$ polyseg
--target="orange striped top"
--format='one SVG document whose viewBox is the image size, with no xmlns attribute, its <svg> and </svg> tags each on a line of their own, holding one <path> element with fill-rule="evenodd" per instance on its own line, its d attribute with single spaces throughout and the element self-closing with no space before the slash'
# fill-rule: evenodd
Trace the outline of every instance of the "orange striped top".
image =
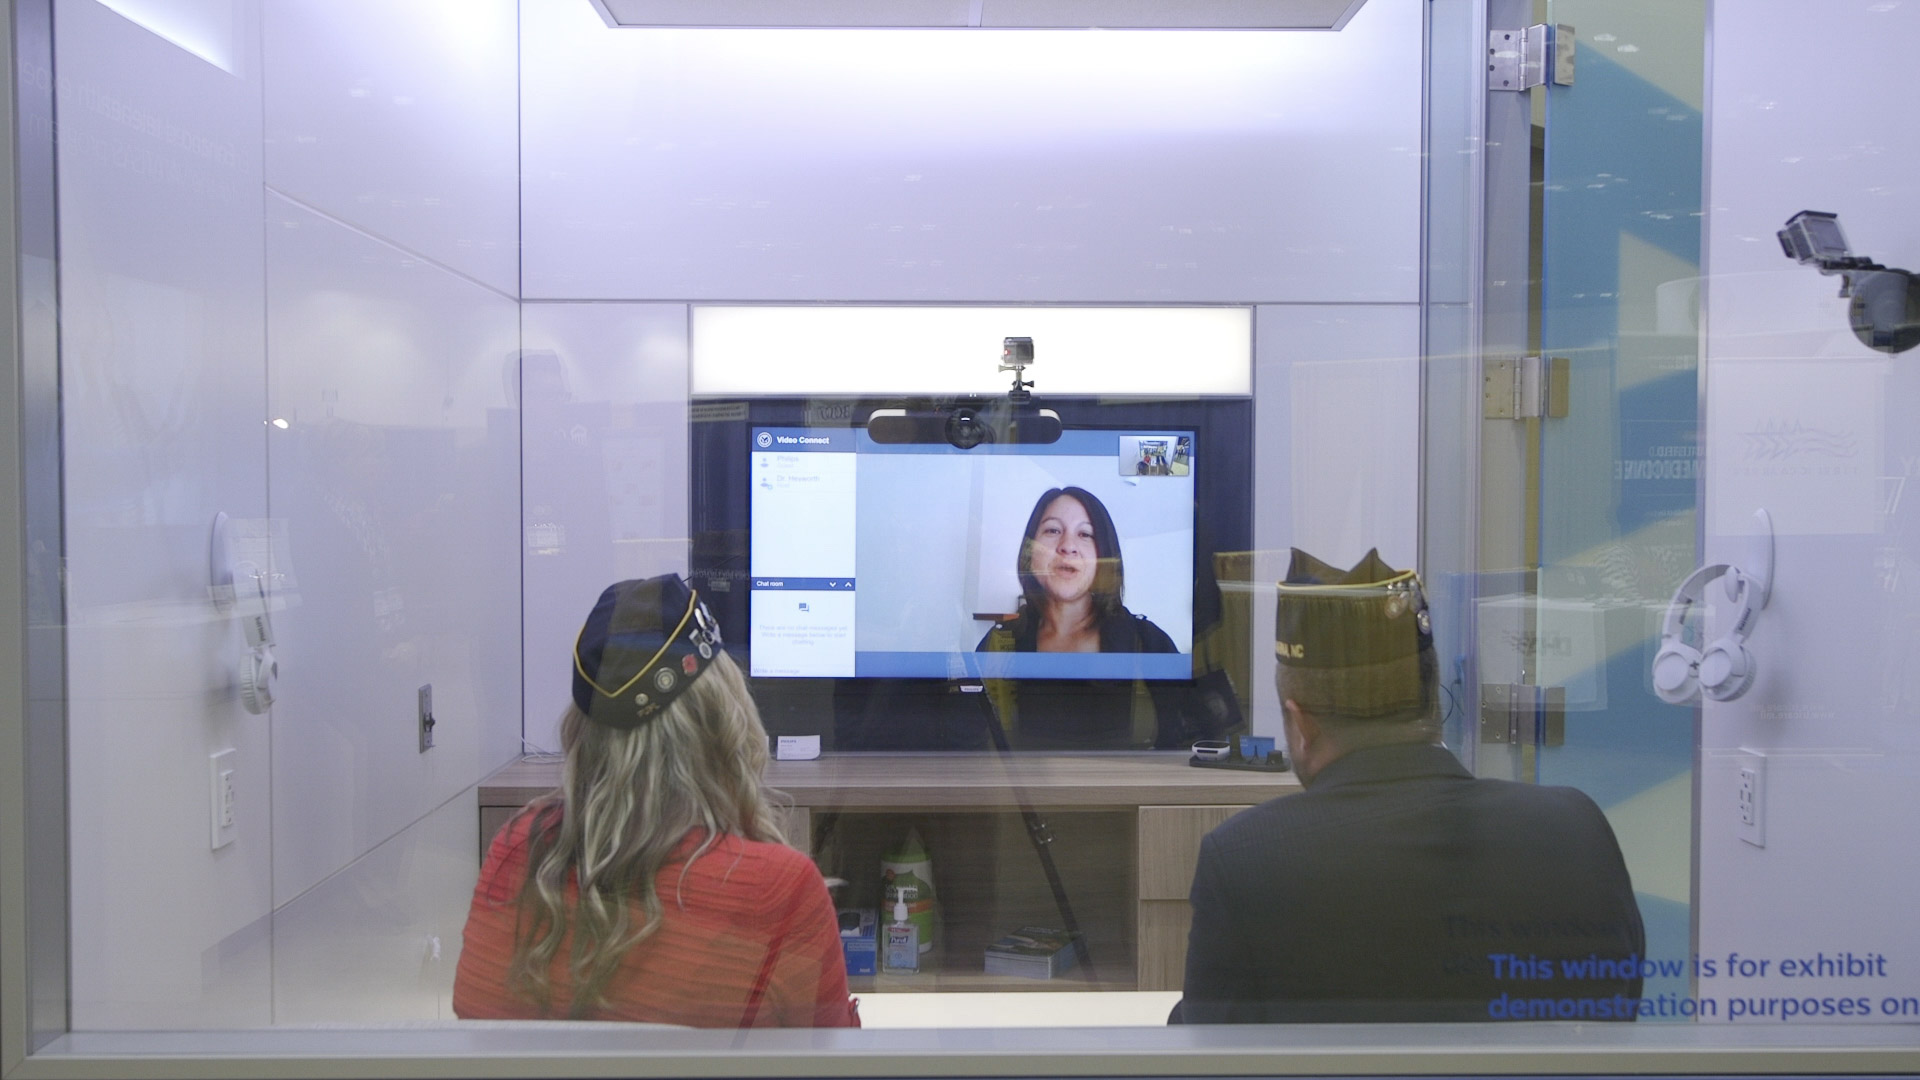
<svg viewBox="0 0 1920 1080">
<path fill-rule="evenodd" d="M 701 838 L 696 830 L 658 874 L 656 886 L 663 908 L 661 929 L 628 952 L 606 991 L 606 1005 L 584 1011 L 578 1018 L 635 1021 L 704 1027 L 859 1026 L 855 1004 L 849 997 L 836 916 L 820 873 L 807 857 L 783 845 L 727 836 L 690 864 L 685 859 Z M 567 966 L 571 942 L 563 941 L 550 972 L 554 998 L 546 1011 L 510 991 L 506 981 L 519 915 L 518 894 L 528 871 L 528 846 L 535 811 L 531 806 L 502 828 L 490 847 L 473 898 L 454 984 L 453 1007 L 457 1016 L 476 1019 L 571 1018 L 572 996 Z M 643 919 L 636 901 L 634 921 Z"/>
</svg>

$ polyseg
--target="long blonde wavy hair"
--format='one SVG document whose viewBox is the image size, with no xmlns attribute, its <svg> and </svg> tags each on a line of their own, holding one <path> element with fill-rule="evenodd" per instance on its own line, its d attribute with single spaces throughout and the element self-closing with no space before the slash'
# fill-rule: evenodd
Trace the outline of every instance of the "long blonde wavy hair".
<svg viewBox="0 0 1920 1080">
<path fill-rule="evenodd" d="M 508 972 L 510 987 L 545 1010 L 552 1002 L 551 966 L 571 931 L 568 966 L 575 1017 L 603 1004 L 606 987 L 626 953 L 658 931 L 663 908 L 657 874 L 691 831 L 704 831 L 680 875 L 727 833 L 758 841 L 784 842 L 763 777 L 768 756 L 766 733 L 738 666 L 722 651 L 704 673 L 659 714 L 628 731 L 594 723 L 570 703 L 559 730 L 565 759 L 560 790 L 534 803 L 528 855 L 529 873 L 520 892 L 515 945 Z M 633 912 L 635 899 L 642 915 L 636 926 Z M 570 882 L 578 887 L 573 900 L 567 896 Z"/>
</svg>

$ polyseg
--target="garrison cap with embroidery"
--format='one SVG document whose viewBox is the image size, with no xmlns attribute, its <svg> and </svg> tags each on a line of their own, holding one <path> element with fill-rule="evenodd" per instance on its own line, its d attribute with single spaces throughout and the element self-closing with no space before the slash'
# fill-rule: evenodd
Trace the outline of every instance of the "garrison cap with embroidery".
<svg viewBox="0 0 1920 1080">
<path fill-rule="evenodd" d="M 1294 548 L 1287 576 L 1277 587 L 1275 656 L 1284 669 L 1323 671 L 1332 680 L 1299 685 L 1298 692 L 1307 693 L 1310 687 L 1334 699 L 1301 704 L 1355 718 L 1392 717 L 1420 707 L 1427 697 L 1420 658 L 1433 648 L 1431 617 L 1417 573 L 1392 569 L 1372 549 L 1350 570 L 1341 570 Z"/>
<path fill-rule="evenodd" d="M 604 590 L 585 621 L 573 650 L 572 700 L 594 723 L 628 730 L 653 717 L 687 689 L 707 669 L 721 649 L 719 626 L 695 591 L 675 574 L 620 582 Z"/>
</svg>

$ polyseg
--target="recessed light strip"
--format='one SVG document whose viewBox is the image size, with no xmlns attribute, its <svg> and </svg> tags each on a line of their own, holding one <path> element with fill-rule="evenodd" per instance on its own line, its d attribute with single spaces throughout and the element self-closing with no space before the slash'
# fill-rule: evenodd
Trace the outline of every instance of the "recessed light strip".
<svg viewBox="0 0 1920 1080">
<path fill-rule="evenodd" d="M 1252 29 L 1339 30 L 1366 0 L 588 0 L 609 26 L 633 28 L 870 28 L 1127 29 Z"/>
</svg>

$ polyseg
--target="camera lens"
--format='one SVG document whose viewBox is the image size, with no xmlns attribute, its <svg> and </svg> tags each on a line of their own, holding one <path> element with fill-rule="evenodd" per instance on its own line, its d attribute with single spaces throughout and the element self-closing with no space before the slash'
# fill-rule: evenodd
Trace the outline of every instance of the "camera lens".
<svg viewBox="0 0 1920 1080">
<path fill-rule="evenodd" d="M 971 409 L 957 409 L 948 419 L 945 425 L 946 437 L 950 444 L 960 449 L 970 449 L 984 442 L 991 440 L 991 429 Z"/>
</svg>

